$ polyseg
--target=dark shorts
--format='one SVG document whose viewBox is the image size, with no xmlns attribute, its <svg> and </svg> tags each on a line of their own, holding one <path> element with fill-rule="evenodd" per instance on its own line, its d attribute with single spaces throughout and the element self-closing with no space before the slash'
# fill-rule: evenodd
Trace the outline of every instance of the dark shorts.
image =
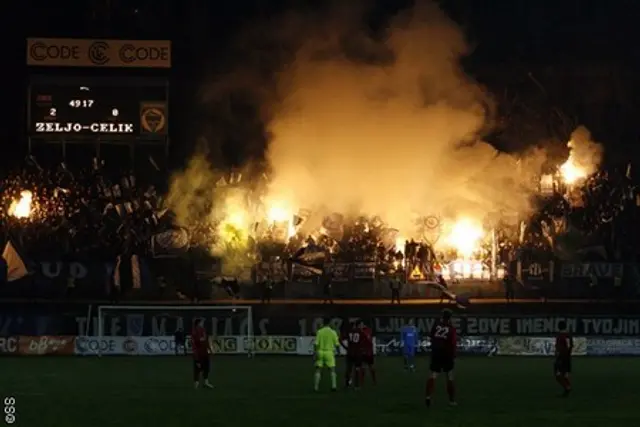
<svg viewBox="0 0 640 427">
<path fill-rule="evenodd" d="M 362 367 L 363 359 L 362 355 L 358 354 L 348 354 L 346 359 L 348 367 L 353 368 L 353 367 L 358 368 Z"/>
<path fill-rule="evenodd" d="M 447 373 L 453 371 L 455 366 L 455 359 L 452 355 L 448 354 L 432 354 L 430 364 L 430 371 L 436 373 Z"/>
<path fill-rule="evenodd" d="M 373 366 L 375 361 L 374 360 L 374 355 L 372 354 L 364 354 L 362 357 L 363 363 L 369 366 Z"/>
<path fill-rule="evenodd" d="M 198 374 L 203 373 L 206 377 L 209 373 L 210 369 L 210 363 L 209 358 L 205 358 L 201 359 L 194 359 L 193 364 L 194 370 L 194 374 Z"/>
<path fill-rule="evenodd" d="M 554 373 L 557 374 L 567 374 L 571 373 L 571 358 L 569 357 L 557 357 L 554 363 Z"/>
</svg>

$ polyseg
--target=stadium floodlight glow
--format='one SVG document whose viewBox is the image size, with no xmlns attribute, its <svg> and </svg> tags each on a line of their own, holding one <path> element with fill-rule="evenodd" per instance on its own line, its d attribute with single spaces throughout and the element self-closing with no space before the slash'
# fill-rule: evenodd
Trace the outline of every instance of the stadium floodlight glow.
<svg viewBox="0 0 640 427">
<path fill-rule="evenodd" d="M 190 316 L 192 320 L 198 317 L 204 318 L 204 315 L 193 315 L 194 312 L 211 315 L 213 313 L 227 312 L 229 317 L 237 317 L 244 314 L 243 322 L 246 322 L 246 328 L 243 328 L 246 333 L 246 343 L 238 353 L 244 353 L 249 356 L 253 356 L 254 329 L 253 331 L 253 314 L 251 306 L 224 305 L 135 305 L 101 305 L 97 307 L 98 327 L 98 337 L 101 341 L 104 337 L 104 328 L 105 316 L 115 313 L 122 315 L 141 315 L 143 323 L 145 313 L 162 314 L 175 314 L 177 318 L 179 312 L 191 312 Z M 242 330 L 235 333 L 236 337 L 244 335 Z M 208 331 L 214 339 L 217 331 Z M 190 328 L 185 326 L 185 332 L 190 334 Z M 101 356 L 102 349 L 98 347 L 98 356 Z M 168 331 L 167 335 L 173 335 L 175 331 Z"/>
</svg>

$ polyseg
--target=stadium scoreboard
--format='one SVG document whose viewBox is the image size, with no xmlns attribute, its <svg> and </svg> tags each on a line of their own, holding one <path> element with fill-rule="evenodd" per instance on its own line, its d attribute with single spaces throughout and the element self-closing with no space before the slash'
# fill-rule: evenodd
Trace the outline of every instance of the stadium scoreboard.
<svg viewBox="0 0 640 427">
<path fill-rule="evenodd" d="M 168 132 L 167 87 L 161 84 L 152 85 L 132 82 L 128 84 L 95 84 L 79 80 L 63 82 L 32 82 L 29 91 L 29 113 L 28 128 L 30 136 L 77 138 L 96 137 L 164 139 Z"/>
</svg>

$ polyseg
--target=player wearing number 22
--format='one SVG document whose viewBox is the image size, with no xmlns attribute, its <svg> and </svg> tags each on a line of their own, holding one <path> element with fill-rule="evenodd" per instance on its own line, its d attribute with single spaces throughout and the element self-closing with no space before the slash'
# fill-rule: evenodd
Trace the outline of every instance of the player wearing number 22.
<svg viewBox="0 0 640 427">
<path fill-rule="evenodd" d="M 457 340 L 456 335 L 456 330 L 451 321 L 452 313 L 449 309 L 443 311 L 441 319 L 434 324 L 430 332 L 431 353 L 430 374 L 426 384 L 426 393 L 425 404 L 430 407 L 436 379 L 439 373 L 444 373 L 447 377 L 447 381 L 446 386 L 450 405 L 455 406 L 455 387 L 453 374 L 455 361 Z"/>
<path fill-rule="evenodd" d="M 192 343 L 194 370 L 194 387 L 197 389 L 200 385 L 201 379 L 205 388 L 213 388 L 208 379 L 210 368 L 209 354 L 213 353 L 202 319 L 196 319 L 191 335 Z"/>
<path fill-rule="evenodd" d="M 331 378 L 331 387 L 332 391 L 337 391 L 337 377 L 335 372 L 336 360 L 335 355 L 340 343 L 337 333 L 324 321 L 323 326 L 317 331 L 315 339 L 315 361 L 314 384 L 314 389 L 317 393 L 319 389 L 322 371 L 323 367 L 329 369 Z"/>
</svg>

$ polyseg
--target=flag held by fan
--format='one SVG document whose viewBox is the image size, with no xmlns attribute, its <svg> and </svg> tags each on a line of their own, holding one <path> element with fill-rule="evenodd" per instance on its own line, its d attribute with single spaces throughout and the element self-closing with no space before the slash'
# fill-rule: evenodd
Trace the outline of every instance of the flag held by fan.
<svg viewBox="0 0 640 427">
<path fill-rule="evenodd" d="M 189 235 L 185 229 L 173 229 L 154 235 L 151 240 L 151 249 L 153 256 L 157 258 L 166 257 L 175 257 L 185 252 L 189 249 Z"/>
</svg>

